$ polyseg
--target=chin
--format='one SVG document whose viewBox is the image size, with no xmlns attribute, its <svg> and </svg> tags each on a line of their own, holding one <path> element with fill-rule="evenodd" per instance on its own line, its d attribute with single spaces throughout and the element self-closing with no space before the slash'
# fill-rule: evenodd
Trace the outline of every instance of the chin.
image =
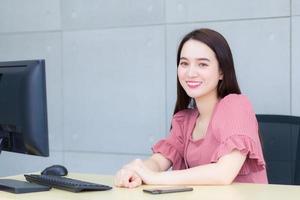
<svg viewBox="0 0 300 200">
<path fill-rule="evenodd" d="M 192 98 L 198 98 L 204 95 L 201 93 L 202 94 L 196 93 L 187 93 L 188 96 Z"/>
</svg>

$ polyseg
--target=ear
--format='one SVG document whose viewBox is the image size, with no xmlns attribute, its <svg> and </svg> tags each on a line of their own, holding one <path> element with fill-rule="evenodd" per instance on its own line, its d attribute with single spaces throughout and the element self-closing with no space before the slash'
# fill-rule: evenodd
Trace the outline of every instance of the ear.
<svg viewBox="0 0 300 200">
<path fill-rule="evenodd" d="M 223 73 L 220 69 L 219 74 L 219 80 L 223 80 Z"/>
</svg>

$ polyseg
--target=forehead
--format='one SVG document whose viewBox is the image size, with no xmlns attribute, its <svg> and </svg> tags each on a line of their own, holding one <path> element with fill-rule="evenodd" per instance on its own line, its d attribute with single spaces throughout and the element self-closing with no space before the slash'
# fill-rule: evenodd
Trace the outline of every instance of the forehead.
<svg viewBox="0 0 300 200">
<path fill-rule="evenodd" d="M 191 39 L 184 43 L 184 44 L 181 51 L 180 57 L 184 57 L 192 59 L 201 58 L 206 58 L 211 59 L 216 58 L 215 54 L 212 49 L 202 42 L 195 40 Z"/>
</svg>

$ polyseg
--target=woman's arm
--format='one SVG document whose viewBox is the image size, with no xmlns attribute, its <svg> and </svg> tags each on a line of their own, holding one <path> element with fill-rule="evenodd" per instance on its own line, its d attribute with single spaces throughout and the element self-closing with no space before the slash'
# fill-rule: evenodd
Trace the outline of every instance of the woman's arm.
<svg viewBox="0 0 300 200">
<path fill-rule="evenodd" d="M 220 158 L 217 163 L 213 163 L 199 166 L 183 170 L 168 171 L 160 172 L 154 171 L 152 170 L 140 160 L 135 160 L 134 164 L 132 169 L 139 175 L 144 183 L 149 184 L 156 184 L 179 185 L 185 184 L 192 185 L 224 185 L 231 184 L 239 172 L 247 157 L 237 150 L 235 150 L 230 153 Z"/>
<path fill-rule="evenodd" d="M 166 171 L 167 170 L 171 167 L 172 163 L 171 161 L 166 158 L 161 154 L 159 153 L 155 153 L 148 159 L 143 161 L 144 165 L 149 169 L 156 172 Z"/>
<path fill-rule="evenodd" d="M 116 173 L 114 181 L 114 184 L 119 187 L 126 187 L 131 188 L 136 187 L 142 184 L 142 180 L 140 176 L 132 169 L 134 169 L 136 165 L 136 161 L 134 161 L 124 166 Z M 143 166 L 149 170 L 150 170 L 154 172 L 160 172 L 169 169 L 172 163 L 166 158 L 162 155 L 158 153 L 155 153 L 148 159 L 144 161 L 141 161 Z"/>
</svg>

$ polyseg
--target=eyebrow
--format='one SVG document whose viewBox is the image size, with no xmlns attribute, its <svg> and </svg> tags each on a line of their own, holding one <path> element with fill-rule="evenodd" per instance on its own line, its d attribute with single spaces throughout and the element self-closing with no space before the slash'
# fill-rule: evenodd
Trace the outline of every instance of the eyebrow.
<svg viewBox="0 0 300 200">
<path fill-rule="evenodd" d="M 206 61 L 210 62 L 211 61 L 207 58 L 196 58 L 197 61 Z M 188 60 L 186 57 L 180 57 L 180 61 L 181 59 Z"/>
</svg>

